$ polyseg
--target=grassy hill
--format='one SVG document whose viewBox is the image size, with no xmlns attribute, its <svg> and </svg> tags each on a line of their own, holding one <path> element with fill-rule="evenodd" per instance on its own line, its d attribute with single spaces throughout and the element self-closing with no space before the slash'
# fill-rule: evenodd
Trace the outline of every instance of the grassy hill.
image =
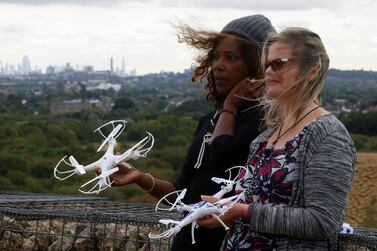
<svg viewBox="0 0 377 251">
<path fill-rule="evenodd" d="M 354 176 L 347 213 L 346 220 L 344 220 L 352 225 L 350 226 L 369 227 L 377 228 L 377 153 L 358 153 L 358 158 L 355 175 Z"/>
</svg>

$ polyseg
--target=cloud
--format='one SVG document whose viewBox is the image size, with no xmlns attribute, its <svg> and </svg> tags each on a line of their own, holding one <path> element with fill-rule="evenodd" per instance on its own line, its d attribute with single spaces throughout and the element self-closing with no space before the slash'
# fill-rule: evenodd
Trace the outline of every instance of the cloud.
<svg viewBox="0 0 377 251">
<path fill-rule="evenodd" d="M 92 6 L 111 6 L 123 3 L 126 1 L 118 0 L 0 0 L 0 4 L 2 3 L 7 4 L 11 4 L 32 5 L 57 5 L 55 4 L 63 5 L 61 4 L 67 5 L 71 5 Z M 139 3 L 145 3 L 151 1 L 149 0 L 127 0 L 128 3 L 132 2 Z"/>
<path fill-rule="evenodd" d="M 6 34 L 7 36 L 11 35 L 15 35 L 22 34 L 20 35 L 26 34 L 29 30 L 28 28 L 21 24 L 14 24 L 16 25 L 10 24 L 3 24 L 1 25 L 0 26 L 0 33 L 2 34 Z"/>
<path fill-rule="evenodd" d="M 244 10 L 251 10 L 255 11 L 266 10 L 276 10 L 280 11 L 293 10 L 325 9 L 335 9 L 343 3 L 339 0 L 334 0 L 330 1 L 326 0 L 309 0 L 305 1 L 299 0 L 287 0 L 283 1 L 267 0 L 263 1 L 257 0 L 231 0 L 233 1 L 225 0 L 163 0 L 159 0 L 160 4 L 164 6 L 168 6 L 205 8 L 230 8 Z"/>
<path fill-rule="evenodd" d="M 263 1 L 257 0 L 231 0 L 233 1 L 225 0 L 0 0 L 0 3 L 9 4 L 34 5 L 56 5 L 56 4 L 88 6 L 111 6 L 120 4 L 139 3 L 137 4 L 150 3 L 155 3 L 158 5 L 169 7 L 207 8 L 222 9 L 227 8 L 258 11 L 265 10 L 277 10 L 281 11 L 288 10 L 297 10 L 320 9 L 335 9 L 342 4 L 341 0 L 334 0 L 330 1 L 326 0 L 309 0 L 305 1 L 299 0 L 287 0 L 283 1 L 267 0 Z"/>
</svg>

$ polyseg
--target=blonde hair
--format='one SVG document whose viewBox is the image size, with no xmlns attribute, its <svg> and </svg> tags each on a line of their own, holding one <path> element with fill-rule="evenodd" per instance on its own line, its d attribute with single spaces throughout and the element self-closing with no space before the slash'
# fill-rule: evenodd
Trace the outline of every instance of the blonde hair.
<svg viewBox="0 0 377 251">
<path fill-rule="evenodd" d="M 288 119 L 296 121 L 301 112 L 307 108 L 313 101 L 319 104 L 320 93 L 323 87 L 327 74 L 329 66 L 329 59 L 323 43 L 317 34 L 305 28 L 291 27 L 293 28 L 287 28 L 277 34 L 270 36 L 267 40 L 263 49 L 262 56 L 262 66 L 264 70 L 270 46 L 277 41 L 287 44 L 292 48 L 292 52 L 299 65 L 299 73 L 296 82 L 282 94 L 277 99 L 273 99 L 266 94 L 262 97 L 261 102 L 265 113 L 264 118 L 265 124 L 268 128 L 280 125 L 284 119 Z"/>
<path fill-rule="evenodd" d="M 184 43 L 200 51 L 199 55 L 196 59 L 196 64 L 193 71 L 192 80 L 193 82 L 198 81 L 203 82 L 205 79 L 205 89 L 207 92 L 207 100 L 213 103 L 216 109 L 222 107 L 225 97 L 217 92 L 212 72 L 212 66 L 214 50 L 220 41 L 229 36 L 234 37 L 239 48 L 242 56 L 246 63 L 248 71 L 248 76 L 255 78 L 262 78 L 263 74 L 263 71 L 261 67 L 260 56 L 261 54 L 256 45 L 236 34 L 220 32 L 213 32 L 193 29 L 191 26 L 181 24 L 173 26 L 177 29 L 179 43 Z"/>
</svg>

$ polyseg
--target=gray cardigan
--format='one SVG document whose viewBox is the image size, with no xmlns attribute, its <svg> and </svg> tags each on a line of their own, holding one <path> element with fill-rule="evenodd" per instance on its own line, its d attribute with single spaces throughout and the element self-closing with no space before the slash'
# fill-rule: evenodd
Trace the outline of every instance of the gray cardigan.
<svg viewBox="0 0 377 251">
<path fill-rule="evenodd" d="M 337 236 L 340 231 L 348 201 L 348 197 L 355 167 L 356 151 L 352 140 L 343 124 L 333 114 L 326 114 L 316 120 L 309 126 L 300 143 L 297 157 L 298 179 L 293 185 L 292 198 L 288 206 L 275 206 L 252 203 L 249 207 L 249 217 L 250 231 L 274 234 L 282 237 L 278 244 L 278 250 L 332 250 L 336 249 Z M 264 142 L 269 139 L 274 130 L 270 129 L 258 136 L 250 145 L 249 160 L 256 152 L 261 142 Z"/>
</svg>

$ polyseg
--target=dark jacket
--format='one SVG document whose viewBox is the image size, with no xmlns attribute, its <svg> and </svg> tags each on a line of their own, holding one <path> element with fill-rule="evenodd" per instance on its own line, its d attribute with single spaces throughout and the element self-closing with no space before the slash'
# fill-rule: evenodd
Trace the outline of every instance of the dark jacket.
<svg viewBox="0 0 377 251">
<path fill-rule="evenodd" d="M 220 186 L 211 180 L 212 177 L 226 177 L 225 170 L 236 165 L 245 165 L 248 155 L 250 142 L 259 134 L 261 117 L 260 109 L 254 108 L 245 110 L 239 113 L 236 119 L 235 136 L 225 135 L 221 135 L 212 140 L 211 143 L 206 143 L 202 157 L 201 164 L 198 168 L 194 168 L 198 161 L 198 156 L 203 142 L 203 138 L 205 134 L 213 132 L 217 118 L 214 118 L 215 113 L 208 114 L 201 119 L 195 133 L 179 177 L 174 184 L 178 191 L 187 187 L 187 192 L 183 202 L 187 204 L 195 203 L 200 201 L 200 195 L 212 195 L 220 190 Z M 176 236 L 174 240 L 172 250 L 219 250 L 225 235 L 225 230 L 222 228 L 213 229 L 199 228 L 195 229 L 195 236 L 196 244 L 191 244 L 191 225 L 182 229 Z"/>
</svg>

